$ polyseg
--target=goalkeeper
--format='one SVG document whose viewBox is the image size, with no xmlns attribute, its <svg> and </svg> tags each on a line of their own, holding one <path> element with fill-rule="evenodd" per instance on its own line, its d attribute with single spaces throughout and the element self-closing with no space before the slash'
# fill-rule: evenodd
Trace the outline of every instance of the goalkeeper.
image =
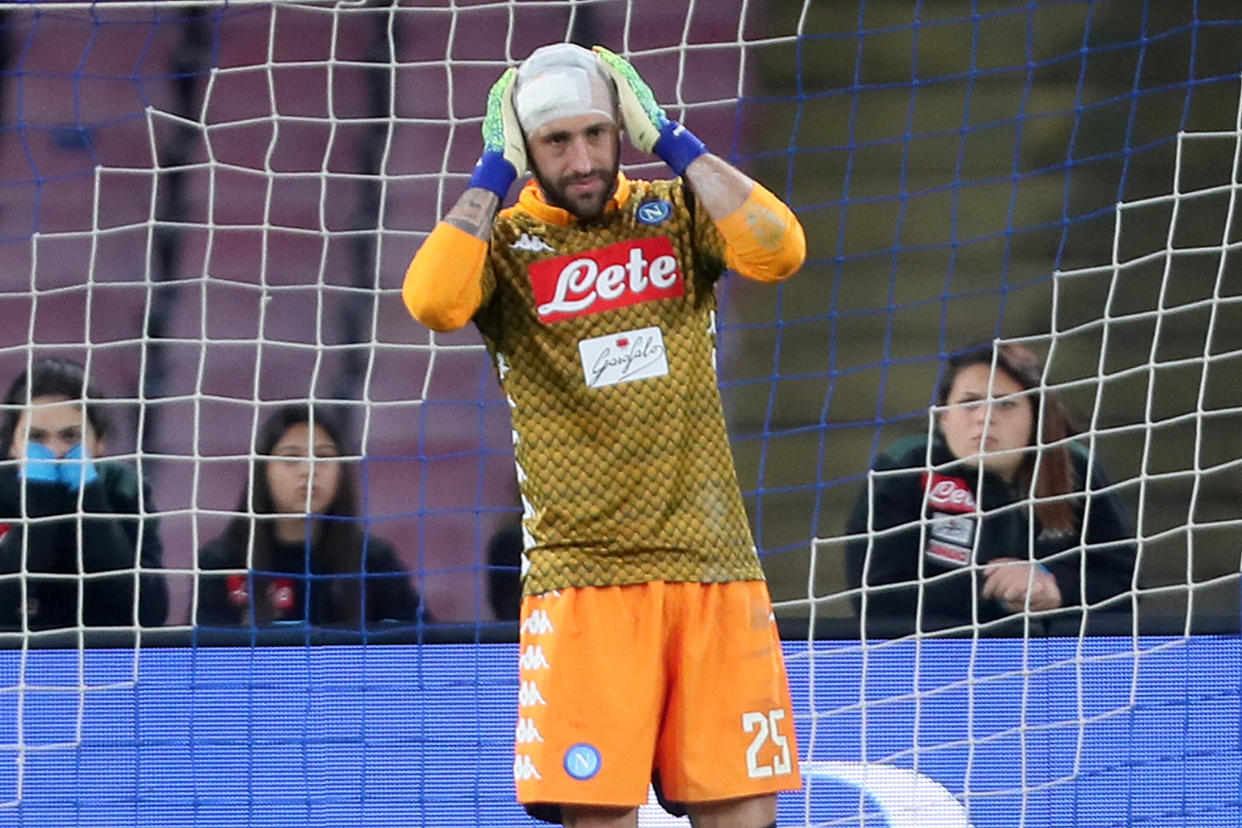
<svg viewBox="0 0 1242 828">
<path fill-rule="evenodd" d="M 736 480 L 715 376 L 714 285 L 727 268 L 760 282 L 777 282 L 795 273 L 805 257 L 804 231 L 791 211 L 771 193 L 716 156 L 680 124 L 668 120 L 631 64 L 605 49 L 559 44 L 540 48 L 492 86 L 483 126 L 484 151 L 465 194 L 426 239 L 407 270 L 402 293 L 411 315 L 434 330 L 454 330 L 473 320 L 482 333 L 511 406 L 518 478 L 525 507 L 519 715 L 514 772 L 519 800 L 535 817 L 577 826 L 633 826 L 651 780 L 666 807 L 702 826 L 775 826 L 776 792 L 800 788 L 790 702 L 777 629 Z M 668 181 L 629 180 L 619 169 L 621 130 L 635 147 L 665 160 L 675 176 Z M 528 167 L 533 174 L 514 206 L 497 212 L 512 183 Z"/>
</svg>

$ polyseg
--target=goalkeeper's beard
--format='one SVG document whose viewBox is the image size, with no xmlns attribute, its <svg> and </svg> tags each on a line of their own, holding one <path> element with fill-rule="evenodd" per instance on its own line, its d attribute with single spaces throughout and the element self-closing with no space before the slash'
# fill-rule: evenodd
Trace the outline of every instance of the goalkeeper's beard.
<svg viewBox="0 0 1242 828">
<path fill-rule="evenodd" d="M 581 222 L 590 222 L 602 217 L 606 206 L 616 190 L 619 168 L 619 147 L 610 169 L 600 167 L 592 168 L 587 174 L 575 174 L 562 176 L 555 182 L 548 181 L 536 167 L 534 175 L 542 190 L 546 201 L 552 205 L 566 210 Z M 598 177 L 603 185 L 595 192 L 578 196 L 569 196 L 569 188 L 573 183 Z"/>
</svg>

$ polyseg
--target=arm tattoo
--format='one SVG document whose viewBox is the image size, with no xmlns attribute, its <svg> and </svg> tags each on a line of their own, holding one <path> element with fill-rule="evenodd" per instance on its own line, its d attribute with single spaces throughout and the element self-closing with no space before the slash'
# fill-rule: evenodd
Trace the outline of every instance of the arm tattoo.
<svg viewBox="0 0 1242 828">
<path fill-rule="evenodd" d="M 475 187 L 467 190 L 442 220 L 486 242 L 490 239 L 493 224 L 500 200 L 495 194 L 482 188 Z"/>
</svg>

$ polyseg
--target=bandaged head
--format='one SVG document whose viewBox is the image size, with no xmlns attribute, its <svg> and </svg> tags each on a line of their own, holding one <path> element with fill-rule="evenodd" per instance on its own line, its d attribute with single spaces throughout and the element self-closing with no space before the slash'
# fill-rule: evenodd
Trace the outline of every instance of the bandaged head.
<svg viewBox="0 0 1242 828">
<path fill-rule="evenodd" d="M 612 83 L 599 64 L 594 52 L 573 44 L 561 43 L 537 48 L 518 68 L 514 104 L 519 122 L 524 133 L 529 137 L 542 125 L 557 119 L 587 114 L 597 114 L 615 122 L 616 114 Z"/>
</svg>

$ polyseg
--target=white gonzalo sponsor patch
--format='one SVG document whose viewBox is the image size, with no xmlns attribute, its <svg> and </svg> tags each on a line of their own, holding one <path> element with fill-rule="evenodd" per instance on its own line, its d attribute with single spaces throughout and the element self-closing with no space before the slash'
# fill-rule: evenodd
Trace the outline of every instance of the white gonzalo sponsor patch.
<svg viewBox="0 0 1242 828">
<path fill-rule="evenodd" d="M 669 368 L 661 328 L 649 327 L 579 341 L 579 350 L 586 383 L 592 389 L 667 375 Z"/>
</svg>

